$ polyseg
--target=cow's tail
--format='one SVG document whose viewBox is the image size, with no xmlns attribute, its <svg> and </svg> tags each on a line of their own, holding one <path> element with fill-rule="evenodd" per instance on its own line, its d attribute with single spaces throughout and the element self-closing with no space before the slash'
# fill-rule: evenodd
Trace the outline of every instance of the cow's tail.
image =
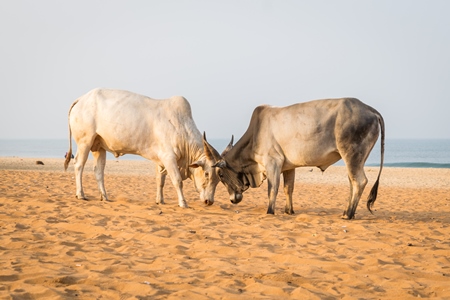
<svg viewBox="0 0 450 300">
<path fill-rule="evenodd" d="M 72 157 L 72 136 L 70 124 L 70 114 L 72 109 L 78 101 L 77 99 L 72 105 L 69 110 L 68 116 L 68 120 L 69 138 L 69 149 L 66 154 L 65 156 L 64 169 L 67 170 L 69 164 Z"/>
<path fill-rule="evenodd" d="M 380 168 L 377 179 L 375 183 L 370 192 L 367 202 L 367 208 L 373 215 L 372 208 L 377 197 L 379 182 L 384 160 L 385 140 L 385 126 L 384 121 L 381 115 L 378 112 L 378 118 L 380 126 L 381 132 L 381 151 Z"/>
</svg>

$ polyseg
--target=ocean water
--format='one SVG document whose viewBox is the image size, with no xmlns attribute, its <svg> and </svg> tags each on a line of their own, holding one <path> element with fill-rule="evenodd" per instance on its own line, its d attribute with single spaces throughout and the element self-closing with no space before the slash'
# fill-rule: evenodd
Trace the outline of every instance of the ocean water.
<svg viewBox="0 0 450 300">
<path fill-rule="evenodd" d="M 450 140 L 444 139 L 388 139 L 385 143 L 385 149 L 384 166 L 389 167 L 428 168 L 450 168 Z M 69 147 L 69 143 L 67 139 L 58 139 L 40 140 L 36 139 L 20 140 L 10 140 L 0 139 L 0 157 L 22 157 L 45 158 L 63 158 Z M 366 166 L 379 166 L 380 162 L 380 145 L 378 141 L 366 163 Z M 229 139 L 209 139 L 208 141 L 220 152 L 229 144 Z M 119 160 L 143 160 L 142 157 L 134 155 L 126 155 L 119 158 Z M 107 159 L 116 159 L 113 155 L 109 153 Z M 76 144 L 73 142 L 73 153 L 76 153 Z M 341 159 L 336 165 L 344 165 Z"/>
</svg>

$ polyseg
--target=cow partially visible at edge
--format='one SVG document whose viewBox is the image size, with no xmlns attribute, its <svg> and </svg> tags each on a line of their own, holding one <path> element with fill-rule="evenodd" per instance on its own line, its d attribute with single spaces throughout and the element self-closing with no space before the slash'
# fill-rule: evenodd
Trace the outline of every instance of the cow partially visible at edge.
<svg viewBox="0 0 450 300">
<path fill-rule="evenodd" d="M 74 160 L 74 164 L 76 184 L 76 197 L 80 199 L 86 199 L 82 185 L 82 176 L 84 167 L 90 150 L 93 154 L 95 175 L 101 195 L 101 199 L 108 199 L 104 184 L 104 172 L 106 160 L 106 151 L 113 153 L 116 158 L 125 154 L 136 154 L 153 161 L 156 165 L 156 178 L 157 184 L 156 203 L 164 203 L 163 190 L 166 174 L 168 174 L 177 192 L 179 207 L 188 207 L 182 189 L 183 185 L 182 181 L 188 178 L 193 179 L 196 190 L 200 193 L 200 199 L 208 205 L 214 204 L 214 193 L 219 180 L 216 170 L 212 166 L 220 156 L 217 152 L 211 153 L 206 145 L 206 137 L 202 137 L 193 120 L 189 102 L 184 97 L 176 96 L 166 100 L 155 100 L 148 97 L 126 91 L 102 89 L 94 89 L 75 101 L 69 109 L 69 150 L 66 156 L 64 166 L 66 171 L 72 156 L 72 135 L 78 147 Z"/>
<path fill-rule="evenodd" d="M 316 166 L 323 171 L 342 158 L 345 163 L 350 183 L 350 195 L 347 208 L 342 215 L 343 219 L 353 219 L 359 200 L 368 181 L 364 171 L 364 165 L 381 132 L 381 156 L 380 169 L 375 183 L 370 192 L 367 202 L 367 207 L 370 212 L 377 196 L 379 181 L 383 165 L 385 133 L 384 121 L 380 113 L 373 108 L 354 98 L 317 100 L 284 107 L 260 106 L 254 110 L 248 129 L 235 145 L 230 144 L 224 151 L 221 159 L 215 165 L 219 170 L 220 179 L 228 189 L 232 203 L 237 204 L 242 200 L 243 194 L 249 187 L 256 188 L 267 178 L 269 203 L 267 213 L 274 214 L 275 204 L 280 182 L 280 174 L 283 173 L 284 191 L 287 196 L 285 210 L 286 214 L 293 214 L 292 196 L 294 187 L 295 175 L 295 167 Z M 213 150 L 212 146 L 207 144 Z"/>
</svg>

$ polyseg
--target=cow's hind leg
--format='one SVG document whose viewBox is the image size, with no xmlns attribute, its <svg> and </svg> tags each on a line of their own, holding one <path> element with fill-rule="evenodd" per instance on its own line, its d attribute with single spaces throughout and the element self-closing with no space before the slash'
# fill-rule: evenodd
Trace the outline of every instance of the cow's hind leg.
<svg viewBox="0 0 450 300">
<path fill-rule="evenodd" d="M 283 172 L 284 187 L 284 191 L 286 196 L 286 200 L 285 213 L 290 215 L 294 214 L 292 199 L 292 196 L 294 188 L 295 176 L 295 169 L 291 169 L 293 170 L 288 170 Z"/>
<path fill-rule="evenodd" d="M 163 188 L 164 188 L 167 171 L 162 167 L 158 165 L 156 167 L 156 182 L 157 186 L 156 197 L 156 203 L 159 204 L 164 204 Z"/>
<path fill-rule="evenodd" d="M 77 152 L 74 159 L 74 166 L 76 185 L 76 197 L 79 199 L 87 200 L 84 194 L 83 188 L 82 185 L 82 176 L 85 164 L 89 155 L 90 147 L 86 147 L 82 142 L 78 143 L 77 142 L 78 146 Z"/>
<path fill-rule="evenodd" d="M 360 199 L 366 185 L 368 181 L 363 168 L 363 163 L 359 164 L 353 164 L 347 164 L 348 176 L 350 184 L 350 196 L 347 208 L 344 212 L 342 218 L 345 219 L 353 219 Z"/>
<path fill-rule="evenodd" d="M 104 184 L 104 171 L 106 163 L 106 150 L 102 148 L 100 148 L 96 151 L 92 151 L 92 152 L 94 159 L 94 171 L 99 190 L 100 190 L 101 196 L 101 200 L 108 200 Z"/>
</svg>

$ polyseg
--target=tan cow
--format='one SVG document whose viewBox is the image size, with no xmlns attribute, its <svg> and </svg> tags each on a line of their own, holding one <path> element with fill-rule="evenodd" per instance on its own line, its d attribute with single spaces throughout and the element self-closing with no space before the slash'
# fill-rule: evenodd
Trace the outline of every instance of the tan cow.
<svg viewBox="0 0 450 300">
<path fill-rule="evenodd" d="M 176 96 L 166 100 L 155 100 L 148 97 L 126 91 L 103 89 L 95 89 L 74 101 L 69 111 L 69 148 L 64 165 L 66 170 L 72 155 L 72 134 L 78 148 L 74 161 L 76 184 L 76 197 L 80 199 L 86 199 L 82 185 L 82 175 L 84 166 L 90 150 L 94 156 L 94 171 L 102 199 L 107 199 L 106 191 L 104 185 L 104 171 L 106 160 L 106 151 L 113 153 L 117 157 L 127 154 L 136 154 L 153 161 L 157 166 L 156 178 L 157 183 L 156 203 L 164 203 L 163 190 L 166 174 L 170 176 L 178 195 L 178 202 L 180 207 L 187 207 L 182 188 L 182 181 L 190 177 L 194 182 L 196 190 L 200 193 L 200 199 L 209 205 L 214 204 L 214 193 L 219 180 L 215 170 L 212 166 L 216 160 L 205 145 L 207 138 L 202 137 L 193 120 L 189 102 L 184 97 Z"/>
<path fill-rule="evenodd" d="M 283 173 L 284 189 L 287 198 L 285 212 L 293 215 L 292 197 L 295 175 L 295 167 L 316 166 L 323 171 L 342 158 L 346 165 L 350 184 L 350 197 L 347 208 L 344 212 L 343 218 L 353 219 L 359 201 L 367 182 L 364 170 L 364 164 L 376 142 L 381 128 L 381 162 L 379 174 L 367 201 L 369 212 L 376 199 L 380 176 L 383 164 L 385 132 L 383 118 L 375 109 L 354 98 L 336 99 L 319 100 L 282 107 L 260 106 L 254 110 L 248 129 L 239 141 L 235 145 L 225 149 L 223 157 L 215 166 L 219 168 L 219 176 L 229 192 L 231 202 L 236 204 L 242 200 L 242 193 L 250 187 L 254 188 L 259 187 L 267 177 L 268 183 L 269 204 L 267 214 L 274 214 L 275 204 L 280 182 L 280 174 Z"/>
</svg>

